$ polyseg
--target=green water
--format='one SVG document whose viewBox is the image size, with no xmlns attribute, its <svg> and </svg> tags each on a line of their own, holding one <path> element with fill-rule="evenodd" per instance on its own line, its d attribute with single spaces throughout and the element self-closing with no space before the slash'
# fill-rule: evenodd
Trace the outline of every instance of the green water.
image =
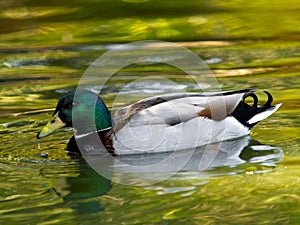
<svg viewBox="0 0 300 225">
<path fill-rule="evenodd" d="M 290 224 L 300 224 L 300 140 L 299 101 L 300 71 L 300 14 L 299 1 L 272 1 L 272 6 L 269 1 L 179 1 L 134 0 L 114 1 L 71 1 L 67 4 L 55 0 L 41 1 L 0 1 L 0 215 L 0 224 Z M 272 146 L 272 150 L 258 154 L 248 148 L 244 149 L 241 163 L 233 164 L 227 163 L 205 170 L 182 170 L 167 180 L 146 185 L 149 180 L 161 174 L 157 173 L 138 174 L 115 172 L 112 181 L 105 179 L 92 170 L 82 158 L 67 156 L 64 149 L 73 131 L 63 130 L 38 142 L 35 135 L 50 118 L 57 101 L 63 93 L 75 89 L 83 73 L 94 60 L 117 44 L 147 39 L 155 39 L 175 42 L 190 49 L 206 61 L 215 74 L 219 85 L 224 90 L 258 88 L 271 91 L 275 103 L 283 102 L 283 106 L 274 114 L 253 129 L 252 136 L 257 146 Z M 182 91 L 196 91 L 194 84 L 180 71 L 164 65 L 129 66 L 120 71 L 103 88 L 102 96 L 108 107 L 125 105 L 149 94 L 172 92 L 172 87 L 150 83 L 145 86 L 126 86 L 124 98 L 116 98 L 121 89 L 128 83 L 144 77 L 159 75 L 182 85 Z M 118 181 L 123 179 L 133 179 L 146 184 L 142 186 L 121 185 Z"/>
</svg>

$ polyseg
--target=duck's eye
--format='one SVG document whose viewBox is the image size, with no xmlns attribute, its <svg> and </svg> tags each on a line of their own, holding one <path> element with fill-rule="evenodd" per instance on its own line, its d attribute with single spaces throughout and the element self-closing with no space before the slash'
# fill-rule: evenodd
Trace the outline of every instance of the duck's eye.
<svg viewBox="0 0 300 225">
<path fill-rule="evenodd" d="M 69 104 L 65 107 L 70 109 L 76 106 L 78 104 L 74 102 L 73 102 Z"/>
</svg>

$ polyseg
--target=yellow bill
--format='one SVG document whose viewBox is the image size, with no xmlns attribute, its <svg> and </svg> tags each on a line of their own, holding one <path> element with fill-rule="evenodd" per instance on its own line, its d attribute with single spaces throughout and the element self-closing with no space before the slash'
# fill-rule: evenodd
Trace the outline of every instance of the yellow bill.
<svg viewBox="0 0 300 225">
<path fill-rule="evenodd" d="M 42 129 L 37 135 L 38 140 L 39 139 L 43 137 L 47 136 L 53 133 L 60 128 L 65 126 L 66 125 L 59 117 L 57 112 L 52 118 Z"/>
</svg>

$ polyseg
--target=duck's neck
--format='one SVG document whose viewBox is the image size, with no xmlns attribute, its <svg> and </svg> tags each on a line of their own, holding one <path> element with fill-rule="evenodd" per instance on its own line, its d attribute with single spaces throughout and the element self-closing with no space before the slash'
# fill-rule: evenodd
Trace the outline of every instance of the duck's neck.
<svg viewBox="0 0 300 225">
<path fill-rule="evenodd" d="M 103 101 L 99 98 L 97 101 L 95 112 L 95 122 L 97 131 L 106 130 L 112 127 L 111 116 L 111 115 Z"/>
<path fill-rule="evenodd" d="M 102 100 L 103 99 L 98 98 L 96 104 L 94 114 L 91 112 L 83 112 L 83 118 L 79 120 L 79 122 L 76 126 L 76 131 L 77 129 L 76 136 L 78 136 L 83 135 L 91 133 L 96 132 L 107 130 L 112 127 L 111 118 L 111 117 L 110 113 Z"/>
</svg>

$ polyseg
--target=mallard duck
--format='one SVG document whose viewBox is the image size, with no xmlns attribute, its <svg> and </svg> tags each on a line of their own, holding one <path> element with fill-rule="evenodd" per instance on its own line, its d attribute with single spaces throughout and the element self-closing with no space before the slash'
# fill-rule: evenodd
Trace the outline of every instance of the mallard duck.
<svg viewBox="0 0 300 225">
<path fill-rule="evenodd" d="M 264 91 L 268 98 L 267 102 L 259 107 L 258 98 L 253 89 L 213 93 L 183 93 L 169 94 L 145 98 L 126 107 L 117 110 L 111 114 L 102 99 L 96 93 L 86 90 L 77 90 L 65 94 L 58 102 L 52 118 L 37 135 L 37 138 L 42 138 L 62 127 L 72 127 L 76 130 L 75 134 L 70 140 L 67 146 L 67 150 L 74 153 L 91 152 L 98 148 L 115 155 L 165 152 L 192 148 L 226 140 L 230 140 L 248 135 L 250 131 L 257 123 L 271 115 L 279 108 L 281 104 L 272 105 L 273 98 L 269 92 Z M 252 104 L 245 103 L 248 96 L 254 100 Z"/>
</svg>

